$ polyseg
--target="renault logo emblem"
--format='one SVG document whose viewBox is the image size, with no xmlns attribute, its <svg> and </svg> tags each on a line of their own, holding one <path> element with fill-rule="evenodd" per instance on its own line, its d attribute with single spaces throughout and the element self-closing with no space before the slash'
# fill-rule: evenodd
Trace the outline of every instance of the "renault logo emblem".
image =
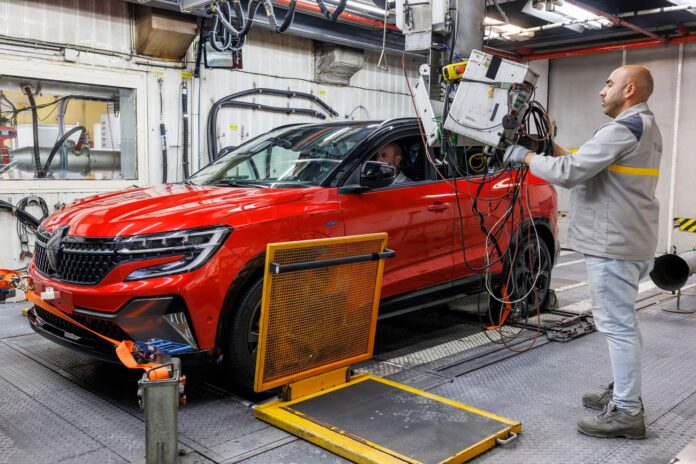
<svg viewBox="0 0 696 464">
<path fill-rule="evenodd" d="M 53 273 L 57 272 L 59 266 L 59 262 L 62 249 L 62 240 L 67 234 L 70 226 L 63 226 L 55 231 L 47 243 L 46 248 L 46 255 L 48 260 L 50 271 Z"/>
</svg>

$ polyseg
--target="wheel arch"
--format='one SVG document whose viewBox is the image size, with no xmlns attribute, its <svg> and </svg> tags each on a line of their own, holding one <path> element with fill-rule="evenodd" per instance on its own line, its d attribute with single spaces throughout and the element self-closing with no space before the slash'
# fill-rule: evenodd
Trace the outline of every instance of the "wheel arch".
<svg viewBox="0 0 696 464">
<path fill-rule="evenodd" d="M 231 335 L 225 329 L 229 324 L 235 307 L 235 303 L 251 283 L 263 278 L 266 257 L 266 253 L 263 252 L 256 255 L 245 264 L 239 272 L 229 287 L 223 302 L 216 332 L 215 349 L 220 353 L 225 353 L 224 347 L 230 342 L 229 336 Z"/>
</svg>

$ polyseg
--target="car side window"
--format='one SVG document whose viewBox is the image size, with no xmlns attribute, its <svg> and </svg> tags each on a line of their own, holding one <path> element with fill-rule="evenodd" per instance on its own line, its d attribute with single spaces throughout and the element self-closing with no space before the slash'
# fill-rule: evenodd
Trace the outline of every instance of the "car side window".
<svg viewBox="0 0 696 464">
<path fill-rule="evenodd" d="M 425 165 L 426 162 L 425 151 L 419 137 L 407 137 L 386 142 L 373 151 L 365 158 L 361 164 L 351 175 L 345 184 L 359 184 L 360 180 L 360 175 L 364 167 L 365 161 L 379 161 L 393 166 L 396 170 L 396 177 L 391 187 L 402 184 L 407 185 L 427 180 Z"/>
</svg>

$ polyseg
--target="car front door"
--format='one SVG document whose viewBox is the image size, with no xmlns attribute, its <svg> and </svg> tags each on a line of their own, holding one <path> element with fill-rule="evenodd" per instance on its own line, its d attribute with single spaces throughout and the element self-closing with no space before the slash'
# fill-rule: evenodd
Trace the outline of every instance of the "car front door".
<svg viewBox="0 0 696 464">
<path fill-rule="evenodd" d="M 455 201 L 454 192 L 450 181 L 432 179 L 424 174 L 403 183 L 395 183 L 385 188 L 359 193 L 339 193 L 338 198 L 344 217 L 346 235 L 353 235 L 378 232 L 388 232 L 388 247 L 396 252 L 396 258 L 386 260 L 382 291 L 382 298 L 426 287 L 451 280 L 453 271 L 454 217 Z M 419 162 L 425 163 L 424 156 L 421 152 Z"/>
</svg>

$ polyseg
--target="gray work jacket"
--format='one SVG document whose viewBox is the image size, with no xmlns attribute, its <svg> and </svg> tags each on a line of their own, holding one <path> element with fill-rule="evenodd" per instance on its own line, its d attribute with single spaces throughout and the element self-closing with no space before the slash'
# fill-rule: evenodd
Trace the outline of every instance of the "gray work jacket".
<svg viewBox="0 0 696 464">
<path fill-rule="evenodd" d="M 568 233 L 568 247 L 585 254 L 623 260 L 649 260 L 654 258 L 657 242 L 659 203 L 655 195 L 662 150 L 662 138 L 653 114 L 645 103 L 639 103 L 621 113 L 616 119 L 601 126 L 594 134 L 576 153 L 559 157 L 534 156 L 530 165 L 531 172 L 536 176 L 561 187 L 572 188 L 570 218 Z"/>
</svg>

